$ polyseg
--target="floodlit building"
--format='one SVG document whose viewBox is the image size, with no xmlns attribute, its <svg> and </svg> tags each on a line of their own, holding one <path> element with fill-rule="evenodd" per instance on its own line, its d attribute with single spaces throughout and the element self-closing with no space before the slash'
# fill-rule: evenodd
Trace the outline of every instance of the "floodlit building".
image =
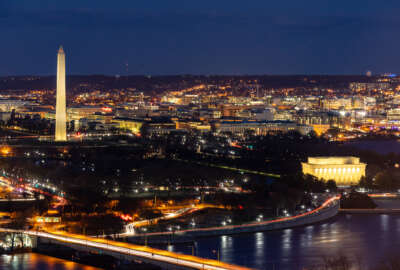
<svg viewBox="0 0 400 270">
<path fill-rule="evenodd" d="M 288 121 L 266 121 L 244 120 L 225 120 L 214 124 L 216 132 L 230 132 L 234 134 L 243 135 L 246 130 L 253 130 L 256 135 L 264 136 L 270 133 L 286 133 L 292 131 L 296 131 L 303 135 L 307 135 L 314 129 L 310 126 L 298 124 L 294 122 Z"/>
<path fill-rule="evenodd" d="M 23 110 L 29 105 L 31 105 L 31 102 L 20 100 L 2 99 L 0 99 L 0 112 L 10 112 L 13 110 L 15 110 L 17 112 L 25 111 Z"/>
<path fill-rule="evenodd" d="M 349 157 L 309 157 L 307 163 L 302 163 L 302 170 L 304 174 L 309 174 L 327 181 L 330 180 L 334 180 L 337 185 L 345 186 L 358 184 L 361 178 L 361 177 L 365 176 L 366 163 L 361 163 L 359 157 Z"/>
<path fill-rule="evenodd" d="M 118 117 L 113 119 L 113 122 L 117 124 L 118 128 L 125 130 L 128 130 L 133 133 L 136 134 L 140 133 L 140 130 L 142 126 L 145 121 L 141 119 L 135 119 L 123 117 Z"/>
</svg>

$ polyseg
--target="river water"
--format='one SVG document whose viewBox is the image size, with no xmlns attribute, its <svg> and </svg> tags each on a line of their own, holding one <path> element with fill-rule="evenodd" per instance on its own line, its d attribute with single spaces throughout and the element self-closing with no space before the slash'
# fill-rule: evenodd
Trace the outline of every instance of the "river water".
<svg viewBox="0 0 400 270">
<path fill-rule="evenodd" d="M 326 222 L 303 227 L 278 231 L 263 232 L 230 236 L 222 236 L 198 239 L 195 243 L 195 252 L 197 256 L 216 259 L 219 251 L 221 260 L 227 262 L 259 269 L 294 270 L 315 265 L 321 264 L 324 257 L 345 255 L 353 261 L 354 266 L 362 264 L 362 269 L 370 269 L 391 255 L 400 252 L 400 215 L 394 214 L 389 215 L 383 214 L 340 214 Z M 192 247 L 188 245 L 175 245 L 167 248 L 168 250 L 190 254 L 192 253 Z M 395 202 L 383 202 L 384 205 L 399 206 L 399 201 Z"/>
<path fill-rule="evenodd" d="M 48 256 L 34 253 L 23 253 L 25 254 L 7 255 L 0 255 L 0 269 L 3 270 L 95 270 L 100 268 L 96 268 L 79 264 L 77 263 Z"/>
</svg>

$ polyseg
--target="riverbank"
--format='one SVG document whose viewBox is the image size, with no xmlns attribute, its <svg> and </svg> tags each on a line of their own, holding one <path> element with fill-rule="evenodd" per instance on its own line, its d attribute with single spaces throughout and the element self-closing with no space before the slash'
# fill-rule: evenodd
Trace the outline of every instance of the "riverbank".
<svg viewBox="0 0 400 270">
<path fill-rule="evenodd" d="M 400 214 L 400 198 L 397 193 L 396 195 L 388 196 L 371 196 L 373 200 L 373 201 L 377 206 L 377 208 L 369 209 L 361 209 L 355 208 L 343 209 L 339 209 L 340 213 L 349 214 Z"/>
<path fill-rule="evenodd" d="M 339 209 L 340 214 L 341 213 L 348 214 L 400 214 L 400 209 L 394 209 L 377 208 L 373 209 Z"/>
</svg>

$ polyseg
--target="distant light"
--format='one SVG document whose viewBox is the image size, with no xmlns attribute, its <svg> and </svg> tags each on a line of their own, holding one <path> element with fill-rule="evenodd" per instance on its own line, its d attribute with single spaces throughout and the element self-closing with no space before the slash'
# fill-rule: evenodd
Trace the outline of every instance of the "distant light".
<svg viewBox="0 0 400 270">
<path fill-rule="evenodd" d="M 110 107 L 102 107 L 102 111 L 107 112 L 112 112 L 112 108 Z"/>
</svg>

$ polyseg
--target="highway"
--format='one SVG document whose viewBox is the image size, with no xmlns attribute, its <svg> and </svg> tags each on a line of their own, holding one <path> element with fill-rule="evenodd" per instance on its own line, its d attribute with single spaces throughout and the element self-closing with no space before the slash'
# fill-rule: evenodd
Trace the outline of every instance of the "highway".
<svg viewBox="0 0 400 270">
<path fill-rule="evenodd" d="M 116 252 L 121 254 L 128 255 L 174 265 L 197 269 L 226 270 L 226 269 L 239 270 L 245 270 L 249 268 L 228 264 L 223 262 L 214 260 L 201 258 L 189 255 L 180 254 L 148 247 L 144 246 L 140 246 L 128 243 L 109 240 L 108 239 L 96 238 L 80 235 L 72 234 L 64 232 L 54 232 L 50 233 L 37 231 L 32 231 L 28 230 L 22 231 L 0 228 L 0 232 L 19 233 L 23 233 L 27 235 L 54 240 L 68 244 L 78 244 L 86 247 L 90 247 L 107 251 Z"/>
</svg>

